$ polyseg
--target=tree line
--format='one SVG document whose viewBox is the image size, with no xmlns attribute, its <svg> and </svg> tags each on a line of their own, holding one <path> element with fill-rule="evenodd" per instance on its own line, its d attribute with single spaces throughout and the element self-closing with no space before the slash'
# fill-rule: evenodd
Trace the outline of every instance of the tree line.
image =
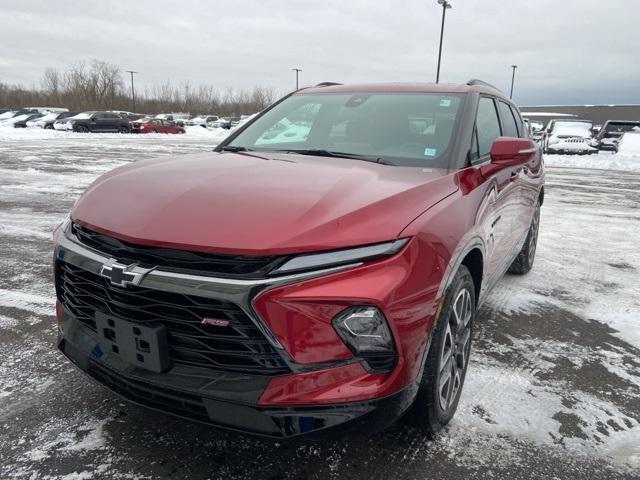
<svg viewBox="0 0 640 480">
<path fill-rule="evenodd" d="M 132 111 L 132 102 L 130 84 L 124 81 L 123 73 L 118 66 L 98 60 L 73 64 L 62 71 L 50 67 L 45 69 L 39 87 L 28 88 L 20 85 L 9 85 L 0 81 L 0 107 L 9 108 L 17 108 L 34 106 L 65 107 L 73 111 L 102 110 L 119 110 Z M 135 92 L 135 104 L 137 112 L 151 114 L 174 112 L 188 112 L 192 114 L 207 113 L 232 116 L 256 113 L 275 101 L 278 96 L 273 88 L 256 87 L 248 91 L 229 88 L 220 90 L 210 85 L 191 86 L 188 81 L 176 86 L 167 82 Z"/>
</svg>

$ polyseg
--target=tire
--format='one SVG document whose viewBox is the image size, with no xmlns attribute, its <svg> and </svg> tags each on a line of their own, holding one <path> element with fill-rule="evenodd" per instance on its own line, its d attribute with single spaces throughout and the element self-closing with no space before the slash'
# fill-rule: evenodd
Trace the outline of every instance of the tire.
<svg viewBox="0 0 640 480">
<path fill-rule="evenodd" d="M 151 133 L 158 133 L 157 129 L 153 129 L 152 128 Z"/>
<path fill-rule="evenodd" d="M 415 400 L 406 417 L 409 423 L 425 430 L 430 437 L 448 424 L 455 414 L 463 387 L 471 348 L 471 336 L 476 313 L 476 304 L 474 283 L 469 270 L 462 264 L 446 291 L 442 309 L 437 320 L 420 385 Z"/>
<path fill-rule="evenodd" d="M 89 133 L 90 131 L 88 127 L 83 125 L 81 125 L 76 127 L 75 127 L 74 131 L 78 132 L 79 133 Z"/>
<path fill-rule="evenodd" d="M 122 126 L 118 128 L 118 133 L 125 134 L 131 133 L 129 128 L 125 126 Z"/>
<path fill-rule="evenodd" d="M 537 246 L 537 241 L 539 229 L 540 213 L 540 201 L 536 205 L 529 230 L 523 246 L 521 250 L 511 265 L 508 270 L 509 273 L 520 274 L 528 273 L 531 269 L 534 263 Z"/>
<path fill-rule="evenodd" d="M 53 125 L 51 124 L 45 124 L 44 129 L 53 129 Z"/>
</svg>

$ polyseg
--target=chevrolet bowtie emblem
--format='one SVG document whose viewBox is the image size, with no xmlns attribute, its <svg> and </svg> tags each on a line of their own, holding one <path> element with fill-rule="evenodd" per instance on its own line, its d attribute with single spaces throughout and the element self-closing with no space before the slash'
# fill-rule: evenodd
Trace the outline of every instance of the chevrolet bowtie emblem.
<svg viewBox="0 0 640 480">
<path fill-rule="evenodd" d="M 126 265 L 115 263 L 110 266 L 108 265 L 103 265 L 100 271 L 100 275 L 110 280 L 111 284 L 116 286 L 125 287 L 129 285 L 137 285 L 140 281 L 142 277 L 143 273 L 135 273 L 127 270 L 131 269 L 136 265 Z"/>
</svg>

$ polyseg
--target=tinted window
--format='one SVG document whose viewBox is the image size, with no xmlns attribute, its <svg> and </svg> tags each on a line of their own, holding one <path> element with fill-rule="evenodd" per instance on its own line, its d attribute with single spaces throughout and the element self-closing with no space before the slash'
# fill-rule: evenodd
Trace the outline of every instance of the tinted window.
<svg viewBox="0 0 640 480">
<path fill-rule="evenodd" d="M 346 93 L 335 93 L 297 94 L 284 100 L 255 121 L 239 134 L 229 145 L 258 150 L 321 150 L 382 160 L 392 164 L 408 166 L 448 166 L 449 160 L 447 153 L 452 142 L 456 121 L 464 96 L 457 94 L 350 92 Z"/>
<path fill-rule="evenodd" d="M 499 120 L 494 101 L 490 98 L 486 97 L 480 97 L 476 122 L 476 126 L 478 141 L 478 156 L 481 157 L 489 154 L 493 141 L 501 135 Z"/>
<path fill-rule="evenodd" d="M 503 135 L 509 137 L 519 137 L 519 131 L 517 126 L 516 121 L 510 108 L 505 102 L 499 101 L 498 104 L 502 121 L 503 131 Z"/>
</svg>

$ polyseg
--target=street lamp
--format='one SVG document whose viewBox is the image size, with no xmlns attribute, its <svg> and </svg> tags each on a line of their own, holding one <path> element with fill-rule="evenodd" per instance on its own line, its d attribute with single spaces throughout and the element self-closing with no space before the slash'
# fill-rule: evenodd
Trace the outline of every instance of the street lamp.
<svg viewBox="0 0 640 480">
<path fill-rule="evenodd" d="M 135 105 L 135 96 L 134 83 L 134 79 L 133 75 L 139 73 L 136 71 L 127 71 L 125 72 L 130 73 L 131 77 L 131 85 L 132 105 L 132 113 L 135 113 L 136 110 Z"/>
<path fill-rule="evenodd" d="M 515 74 L 516 70 L 518 67 L 517 65 L 511 65 L 512 71 L 512 76 L 510 92 L 510 99 L 514 98 L 513 97 L 514 82 L 515 78 Z"/>
<path fill-rule="evenodd" d="M 303 70 L 299 68 L 293 68 L 292 70 L 296 72 L 296 90 L 300 89 L 299 88 L 299 72 L 300 72 Z"/>
<path fill-rule="evenodd" d="M 443 41 L 444 28 L 445 22 L 446 10 L 452 8 L 452 4 L 447 0 L 438 0 L 438 4 L 442 6 L 443 11 L 442 12 L 442 21 L 441 28 L 439 49 L 437 69 L 436 83 L 439 83 L 442 51 Z"/>
</svg>

